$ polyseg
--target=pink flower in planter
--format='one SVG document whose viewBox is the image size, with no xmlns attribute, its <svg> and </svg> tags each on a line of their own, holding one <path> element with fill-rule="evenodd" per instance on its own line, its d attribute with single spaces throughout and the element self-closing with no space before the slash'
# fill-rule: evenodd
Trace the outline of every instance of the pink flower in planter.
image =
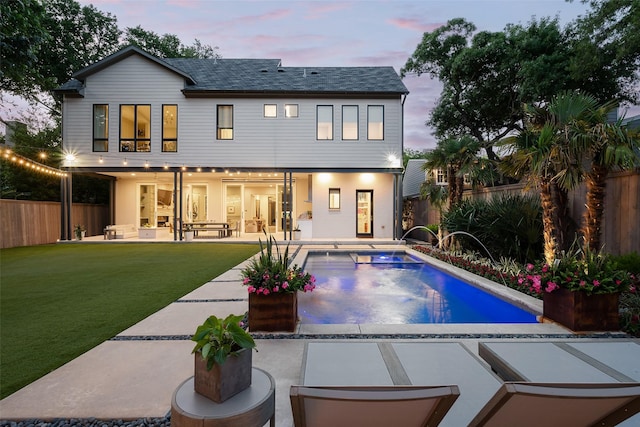
<svg viewBox="0 0 640 427">
<path fill-rule="evenodd" d="M 599 281 L 594 279 L 593 282 L 594 287 L 598 287 L 600 284 L 600 282 Z"/>
<path fill-rule="evenodd" d="M 530 263 L 526 265 L 527 272 L 528 271 L 532 271 L 534 269 L 534 265 Z"/>
<path fill-rule="evenodd" d="M 248 286 L 247 291 L 248 289 L 248 293 L 254 293 L 256 292 L 256 288 L 253 286 Z"/>
<path fill-rule="evenodd" d="M 246 285 L 250 282 L 250 279 L 247 277 L 245 277 L 243 281 L 243 284 Z"/>
<path fill-rule="evenodd" d="M 548 283 L 547 281 L 547 286 L 545 289 L 546 292 L 549 293 L 559 288 L 559 286 L 555 283 L 551 281 L 549 281 Z"/>
<path fill-rule="evenodd" d="M 279 287 L 277 285 L 273 288 L 273 292 L 277 292 L 276 293 L 279 291 Z"/>
<path fill-rule="evenodd" d="M 288 282 L 286 280 L 284 283 L 283 281 L 282 288 L 283 289 L 285 289 L 286 290 L 289 286 Z"/>
<path fill-rule="evenodd" d="M 585 287 L 586 286 L 586 282 L 583 280 L 582 279 L 579 283 L 579 284 L 581 287 Z"/>
<path fill-rule="evenodd" d="M 263 289 L 263 295 L 269 295 L 270 293 L 269 289 Z"/>
</svg>

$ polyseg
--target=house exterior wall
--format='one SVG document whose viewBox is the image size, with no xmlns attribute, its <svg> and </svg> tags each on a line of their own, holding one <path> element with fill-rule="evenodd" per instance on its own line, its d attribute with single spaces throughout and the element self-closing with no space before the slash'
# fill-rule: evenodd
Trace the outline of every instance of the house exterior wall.
<svg viewBox="0 0 640 427">
<path fill-rule="evenodd" d="M 126 156 L 129 167 L 142 167 L 146 161 L 152 168 L 168 164 L 172 166 L 189 165 L 206 165 L 210 167 L 336 168 L 389 168 L 388 155 L 402 156 L 402 107 L 399 96 L 357 99 L 347 97 L 337 98 L 320 98 L 272 96 L 259 98 L 217 97 L 213 98 L 186 98 L 181 91 L 184 85 L 184 78 L 141 57 L 130 56 L 88 77 L 83 98 L 66 98 L 63 119 L 63 137 L 65 150 L 76 153 L 76 161 L 68 166 L 85 167 L 119 167 Z M 122 104 L 151 104 L 151 152 L 119 152 L 120 108 Z M 92 152 L 92 117 L 94 104 L 109 104 L 109 152 Z M 163 104 L 178 104 L 178 152 L 161 152 Z M 216 105 L 233 105 L 234 140 L 216 140 Z M 367 109 L 368 105 L 382 105 L 384 109 L 384 140 L 367 141 Z M 316 140 L 316 105 L 333 105 L 333 140 Z M 342 107 L 346 105 L 357 105 L 359 116 L 358 126 L 359 140 L 342 140 Z M 278 104 L 277 118 L 263 118 L 263 104 Z M 284 104 L 298 104 L 299 118 L 284 118 Z"/>
<path fill-rule="evenodd" d="M 374 236 L 380 238 L 393 238 L 393 204 L 389 202 L 393 197 L 393 176 L 388 174 L 356 174 L 324 173 L 314 176 L 313 187 L 313 236 L 318 238 L 345 237 L 353 237 L 356 224 L 356 190 L 373 190 L 373 227 Z M 340 188 L 341 205 L 339 210 L 329 210 L 329 188 Z"/>
<path fill-rule="evenodd" d="M 315 92 L 290 90 L 247 93 L 211 90 L 203 94 L 185 96 L 183 91 L 189 83 L 184 75 L 141 54 L 130 54 L 83 72 L 81 89 L 78 95 L 65 92 L 63 107 L 63 148 L 76 157 L 63 165 L 71 171 L 94 172 L 114 176 L 114 223 L 141 225 L 140 185 L 144 184 L 171 191 L 182 199 L 182 212 L 178 211 L 177 218 L 188 222 L 186 199 L 189 186 L 206 186 L 206 213 L 197 218 L 222 222 L 227 220 L 230 207 L 226 195 L 226 184 L 243 185 L 241 221 L 254 218 L 255 198 L 262 190 L 254 184 L 263 173 L 272 172 L 279 175 L 279 180 L 271 178 L 275 186 L 283 186 L 283 173 L 292 174 L 295 187 L 292 223 L 294 227 L 300 214 L 312 212 L 312 238 L 356 238 L 356 190 L 373 190 L 373 237 L 394 238 L 396 177 L 401 171 L 403 125 L 402 92 L 323 92 L 320 88 Z M 150 152 L 120 152 L 120 105 L 150 105 Z M 108 152 L 93 152 L 93 105 L 109 105 Z M 163 105 L 177 105 L 177 152 L 162 152 Z M 217 105 L 233 105 L 233 140 L 216 139 Z M 333 140 L 317 140 L 317 108 L 320 104 L 333 106 Z M 358 106 L 358 140 L 342 140 L 342 106 Z M 368 140 L 368 106 L 382 106 L 384 110 L 384 140 Z M 328 210 L 328 188 L 340 188 L 342 205 L 339 210 Z M 299 117 L 286 118 L 284 112 L 285 104 L 297 104 Z M 264 104 L 277 104 L 277 117 L 264 117 Z M 154 215 L 170 216 L 173 224 L 173 208 L 161 206 Z M 174 185 L 174 174 L 181 174 L 182 190 Z M 309 194 L 309 179 L 312 183 L 312 199 Z M 330 182 L 319 179 L 326 174 Z M 274 191 L 280 209 L 280 197 Z M 390 161 L 392 154 L 398 160 Z"/>
</svg>

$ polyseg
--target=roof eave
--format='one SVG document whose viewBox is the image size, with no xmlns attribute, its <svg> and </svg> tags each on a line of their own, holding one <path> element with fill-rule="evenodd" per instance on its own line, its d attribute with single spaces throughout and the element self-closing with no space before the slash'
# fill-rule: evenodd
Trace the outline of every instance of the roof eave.
<svg viewBox="0 0 640 427">
<path fill-rule="evenodd" d="M 190 89 L 186 88 L 181 90 L 185 97 L 218 97 L 230 95 L 236 97 L 243 96 L 248 97 L 263 96 L 267 95 L 272 96 L 282 95 L 285 96 L 302 96 L 306 97 L 313 96 L 343 96 L 350 97 L 354 96 L 361 97 L 375 97 L 396 98 L 409 92 L 400 92 L 390 91 L 386 92 L 358 91 L 307 91 L 285 90 L 220 90 Z"/>
<path fill-rule="evenodd" d="M 133 55 L 139 55 L 150 61 L 155 63 L 183 77 L 187 80 L 187 84 L 197 84 L 197 82 L 187 73 L 175 67 L 135 46 L 131 45 L 99 61 L 73 74 L 72 77 L 82 81 L 88 76 L 104 69 L 120 61 Z"/>
</svg>

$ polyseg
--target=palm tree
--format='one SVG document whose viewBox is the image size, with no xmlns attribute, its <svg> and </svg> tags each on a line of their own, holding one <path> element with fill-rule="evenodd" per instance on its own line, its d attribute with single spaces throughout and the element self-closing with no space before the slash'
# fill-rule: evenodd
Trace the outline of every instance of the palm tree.
<svg viewBox="0 0 640 427">
<path fill-rule="evenodd" d="M 586 196 L 586 205 L 581 232 L 584 237 L 586 248 L 596 251 L 601 249 L 601 228 L 603 217 L 607 174 L 613 170 L 627 170 L 640 165 L 640 137 L 638 131 L 630 130 L 622 126 L 621 120 L 611 123 L 606 122 L 607 113 L 611 110 L 608 104 L 600 108 L 595 116 L 597 123 L 589 129 L 587 136 L 589 144 L 587 155 L 590 157 L 591 163 L 590 169 L 586 172 L 585 177 L 587 191 Z"/>
<path fill-rule="evenodd" d="M 448 139 L 440 141 L 435 149 L 425 155 L 426 162 L 423 166 L 423 170 L 432 171 L 439 169 L 446 170 L 448 189 L 449 206 L 453 206 L 461 201 L 464 188 L 464 178 L 465 174 L 474 174 L 474 170 L 478 168 L 481 163 L 477 155 L 480 149 L 480 143 L 471 137 L 467 136 L 462 136 L 464 137 Z"/>
<path fill-rule="evenodd" d="M 443 209 L 447 201 L 449 193 L 447 187 L 442 185 L 438 185 L 431 177 L 422 183 L 420 187 L 420 195 L 421 199 L 430 201 L 428 202 L 438 209 L 439 217 L 439 221 L 442 219 Z M 442 227 L 438 227 L 438 236 L 439 247 L 442 249 L 443 232 Z"/>
<path fill-rule="evenodd" d="M 582 159 L 590 146 L 589 133 L 593 125 L 594 113 L 598 108 L 596 98 L 575 92 L 563 92 L 555 97 L 549 104 L 540 106 L 525 106 L 525 128 L 519 135 L 505 139 L 501 145 L 509 148 L 512 152 L 499 164 L 502 171 L 517 178 L 523 178 L 536 184 L 539 188 L 543 211 L 544 255 L 547 263 L 552 263 L 563 249 L 567 248 L 569 221 L 567 202 L 567 194 L 580 183 L 584 175 Z"/>
</svg>

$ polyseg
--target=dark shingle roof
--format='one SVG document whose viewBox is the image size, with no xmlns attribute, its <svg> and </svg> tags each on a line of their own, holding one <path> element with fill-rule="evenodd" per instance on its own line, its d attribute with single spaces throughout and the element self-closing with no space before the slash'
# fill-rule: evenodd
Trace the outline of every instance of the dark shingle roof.
<svg viewBox="0 0 640 427">
<path fill-rule="evenodd" d="M 99 71 L 129 56 L 137 54 L 180 75 L 185 78 L 184 94 L 201 94 L 221 92 L 250 93 L 286 93 L 367 94 L 407 94 L 408 91 L 393 67 L 282 67 L 280 59 L 227 59 L 157 58 L 134 46 L 129 46 L 100 61 L 74 73 L 73 78 L 55 91 L 65 93 L 80 93 L 82 89 L 82 82 L 87 76 Z"/>
<path fill-rule="evenodd" d="M 201 59 L 171 58 L 164 61 L 190 75 L 196 83 L 185 88 L 186 93 L 195 91 L 252 92 L 293 92 L 314 93 L 318 92 L 341 93 L 409 93 L 392 67 L 281 67 L 278 59 Z"/>
</svg>

